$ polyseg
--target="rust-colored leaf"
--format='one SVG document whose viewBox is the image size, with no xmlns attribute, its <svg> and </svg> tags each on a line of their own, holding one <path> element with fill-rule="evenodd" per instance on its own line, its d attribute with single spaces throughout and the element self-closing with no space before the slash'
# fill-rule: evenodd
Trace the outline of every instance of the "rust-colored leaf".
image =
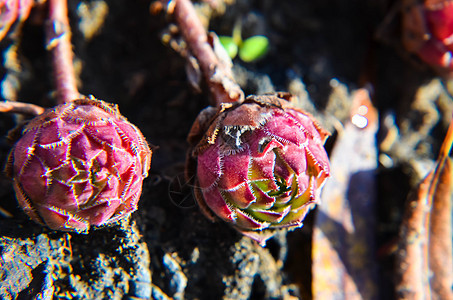
<svg viewBox="0 0 453 300">
<path fill-rule="evenodd" d="M 452 238 L 452 188 L 453 184 L 452 169 L 452 161 L 448 156 L 452 146 L 453 140 L 453 120 L 450 124 L 446 137 L 442 145 L 428 196 L 428 202 L 431 202 L 431 212 L 426 224 L 429 228 L 428 252 L 429 254 L 429 268 L 433 274 L 430 280 L 430 284 L 433 299 L 453 299 L 453 292 L 452 288 L 453 280 Z"/>
<path fill-rule="evenodd" d="M 396 290 L 398 299 L 453 299 L 452 285 L 453 281 L 452 236 L 452 162 L 448 156 L 453 142 L 453 122 L 451 122 L 434 169 L 421 182 L 408 201 L 400 233 L 400 240 L 397 258 L 397 281 Z"/>
<path fill-rule="evenodd" d="M 433 274 L 430 280 L 430 284 L 432 291 L 432 295 L 433 299 L 453 299 L 452 285 L 453 281 L 452 242 L 452 203 L 451 199 L 452 191 L 452 164 L 451 159 L 446 158 L 442 168 L 440 169 L 438 178 L 433 190 L 433 195 L 431 215 L 429 227 L 429 267 Z"/>
<path fill-rule="evenodd" d="M 397 286 L 396 284 L 397 299 L 428 299 L 429 292 L 428 283 L 428 273 L 423 271 L 427 269 L 426 261 L 423 257 L 424 247 L 427 243 L 426 233 L 423 229 L 424 221 L 426 217 L 426 213 L 428 209 L 426 201 L 429 188 L 429 183 L 434 175 L 431 172 L 418 186 L 416 191 L 409 197 L 403 218 L 403 223 L 400 232 L 400 239 L 397 256 Z"/>
</svg>

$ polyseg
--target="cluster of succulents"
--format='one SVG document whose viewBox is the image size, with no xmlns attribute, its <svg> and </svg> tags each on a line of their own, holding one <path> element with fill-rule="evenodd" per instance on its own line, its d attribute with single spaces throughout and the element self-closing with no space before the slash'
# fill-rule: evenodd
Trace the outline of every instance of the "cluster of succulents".
<svg viewBox="0 0 453 300">
<path fill-rule="evenodd" d="M 64 28 L 67 39 L 54 38 L 55 33 L 51 30 L 47 37 L 54 39 L 52 43 L 56 88 L 61 104 L 40 114 L 24 126 L 21 136 L 12 149 L 7 169 L 12 179 L 18 202 L 26 214 L 35 221 L 56 230 L 87 232 L 91 226 L 97 227 L 114 223 L 136 210 L 144 179 L 149 171 L 152 153 L 140 130 L 125 119 L 115 106 L 94 98 L 73 99 L 79 94 L 75 82 L 68 28 Z M 195 174 L 195 195 L 204 213 L 209 217 L 216 216 L 230 223 L 243 234 L 263 244 L 277 229 L 300 227 L 306 214 L 319 200 L 320 190 L 329 174 L 329 163 L 323 144 L 328 135 L 309 114 L 292 107 L 289 94 L 280 93 L 276 95 L 241 97 L 226 102 L 216 101 L 217 108 L 209 107 L 199 115 L 189 135 L 191 146 L 187 174 Z M 30 8 L 34 1 L 0 1 L 4 9 L 0 15 L 3 24 L 29 15 L 21 10 Z M 49 0 L 49 24 L 68 24 L 66 1 Z M 206 35 L 203 27 L 193 17 L 187 26 L 198 26 L 198 31 L 188 30 L 187 34 L 198 33 L 191 42 L 206 41 L 197 35 Z M 177 11 L 182 7 L 182 19 L 187 21 L 186 11 L 196 12 L 189 1 L 177 1 Z M 205 56 L 205 71 L 210 71 L 215 54 Z M 199 57 L 206 47 L 200 47 Z M 214 64 L 219 67 L 220 63 L 217 59 Z"/>
<path fill-rule="evenodd" d="M 30 121 L 23 129 L 22 136 L 16 143 L 10 155 L 9 172 L 13 179 L 14 187 L 19 203 L 23 209 L 32 219 L 53 229 L 86 232 L 91 225 L 99 226 L 112 223 L 136 210 L 142 187 L 142 182 L 148 173 L 152 153 L 139 129 L 130 123 L 121 115 L 116 107 L 99 100 L 87 98 L 73 101 L 47 110 Z"/>
<path fill-rule="evenodd" d="M 328 158 L 323 146 L 328 133 L 319 126 L 312 116 L 291 106 L 289 94 L 250 96 L 243 103 L 225 104 L 219 109 L 209 108 L 202 111 L 194 125 L 189 136 L 189 142 L 193 145 L 192 156 L 188 162 L 188 179 L 195 172 L 195 191 L 196 199 L 207 216 L 212 218 L 213 214 L 232 225 L 243 234 L 263 243 L 272 235 L 276 229 L 300 227 L 306 214 L 319 200 L 320 189 L 330 173 Z"/>
</svg>

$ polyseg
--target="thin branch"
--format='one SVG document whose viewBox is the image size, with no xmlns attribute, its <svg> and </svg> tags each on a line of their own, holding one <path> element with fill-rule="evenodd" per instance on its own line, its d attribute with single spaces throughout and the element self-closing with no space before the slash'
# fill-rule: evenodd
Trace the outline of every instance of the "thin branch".
<svg viewBox="0 0 453 300">
<path fill-rule="evenodd" d="M 5 113 L 13 113 L 26 114 L 34 116 L 37 116 L 43 113 L 45 109 L 42 107 L 32 104 L 13 101 L 1 101 L 0 104 L 0 112 Z"/>
<path fill-rule="evenodd" d="M 211 93 L 213 105 L 218 106 L 222 103 L 227 102 L 235 102 L 243 99 L 243 92 L 235 81 L 232 74 L 231 67 L 224 63 L 222 63 L 222 59 L 218 57 L 213 47 L 214 42 L 210 40 L 190 0 L 175 0 L 173 14 L 183 37 L 189 49 L 196 59 L 203 75 L 209 87 Z"/>
<path fill-rule="evenodd" d="M 64 103 L 72 101 L 81 97 L 77 87 L 73 63 L 73 57 L 71 39 L 71 32 L 68 19 L 67 0 L 48 0 L 49 10 L 49 23 L 46 28 L 47 48 L 51 52 L 58 104 Z"/>
</svg>

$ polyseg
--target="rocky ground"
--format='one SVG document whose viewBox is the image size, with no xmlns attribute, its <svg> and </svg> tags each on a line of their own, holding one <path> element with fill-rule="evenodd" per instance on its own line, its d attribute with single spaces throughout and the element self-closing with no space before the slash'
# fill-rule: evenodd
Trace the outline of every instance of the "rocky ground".
<svg viewBox="0 0 453 300">
<path fill-rule="evenodd" d="M 186 78 L 184 58 L 162 42 L 162 37 L 169 29 L 170 19 L 162 14 L 150 15 L 150 1 L 70 1 L 70 15 L 80 91 L 119 105 L 120 111 L 142 130 L 149 143 L 155 146 L 150 175 L 145 181 L 138 211 L 119 225 L 91 231 L 88 235 L 55 232 L 34 223 L 18 207 L 9 177 L 0 177 L 0 208 L 5 211 L 0 218 L 0 299 L 7 299 L 73 299 L 311 299 L 312 236 L 317 210 L 311 213 L 304 228 L 288 233 L 280 233 L 263 248 L 221 222 L 211 223 L 200 212 L 183 176 L 187 145 L 186 136 L 199 111 L 208 105 L 208 94 L 194 91 Z M 401 220 L 404 203 L 410 190 L 433 164 L 452 115 L 451 84 L 402 51 L 398 41 L 398 14 L 389 26 L 381 27 L 391 3 L 385 1 L 333 0 L 305 1 L 277 0 L 250 0 L 222 1 L 209 1 L 219 5 L 212 14 L 205 3 L 200 9 L 210 20 L 210 29 L 221 35 L 230 35 L 235 22 L 241 18 L 244 37 L 264 33 L 270 40 L 270 52 L 261 60 L 250 64 L 234 59 L 234 74 L 247 95 L 287 90 L 299 97 L 299 105 L 312 112 L 333 134 L 326 146 L 330 153 L 337 140 L 337 130 L 348 121 L 353 92 L 369 83 L 373 90 L 372 100 L 379 114 L 379 127 L 376 139 L 376 192 L 368 198 L 376 200 L 374 211 L 368 217 L 375 219 L 370 238 L 375 242 L 373 258 L 378 266 L 373 288 L 377 291 L 370 299 L 392 299 L 394 292 L 394 252 L 386 250 L 396 237 Z M 16 33 L 0 43 L 2 55 L 2 97 L 49 107 L 54 105 L 49 56 L 44 47 L 43 8 L 35 7 L 30 17 Z M 0 116 L 0 157 L 3 164 L 11 147 L 6 138 L 7 132 L 17 124 L 18 117 L 5 114 Z"/>
</svg>

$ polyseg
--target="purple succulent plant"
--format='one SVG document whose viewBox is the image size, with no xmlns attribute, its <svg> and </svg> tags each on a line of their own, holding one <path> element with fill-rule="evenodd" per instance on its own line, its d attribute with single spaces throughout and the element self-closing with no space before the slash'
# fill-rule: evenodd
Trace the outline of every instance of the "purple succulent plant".
<svg viewBox="0 0 453 300">
<path fill-rule="evenodd" d="M 22 136 L 16 143 L 10 154 L 9 172 L 13 179 L 17 199 L 24 212 L 37 222 L 54 229 L 69 231 L 86 232 L 91 225 L 99 226 L 112 223 L 136 210 L 142 187 L 142 182 L 148 173 L 152 153 L 139 129 L 127 121 L 119 112 L 117 107 L 95 99 L 80 99 L 49 109 L 29 122 L 23 130 Z"/>
<path fill-rule="evenodd" d="M 319 199 L 320 190 L 329 174 L 329 160 L 323 145 L 329 133 L 320 127 L 311 115 L 291 106 L 289 94 L 278 93 L 278 95 L 250 96 L 243 102 L 231 104 L 224 104 L 218 109 L 210 107 L 201 112 L 193 126 L 188 138 L 193 147 L 188 160 L 188 178 L 195 174 L 195 196 L 204 213 L 212 219 L 216 216 L 234 226 L 237 230 L 263 244 L 267 239 L 271 237 L 276 229 L 301 227 L 304 217 Z"/>
</svg>

